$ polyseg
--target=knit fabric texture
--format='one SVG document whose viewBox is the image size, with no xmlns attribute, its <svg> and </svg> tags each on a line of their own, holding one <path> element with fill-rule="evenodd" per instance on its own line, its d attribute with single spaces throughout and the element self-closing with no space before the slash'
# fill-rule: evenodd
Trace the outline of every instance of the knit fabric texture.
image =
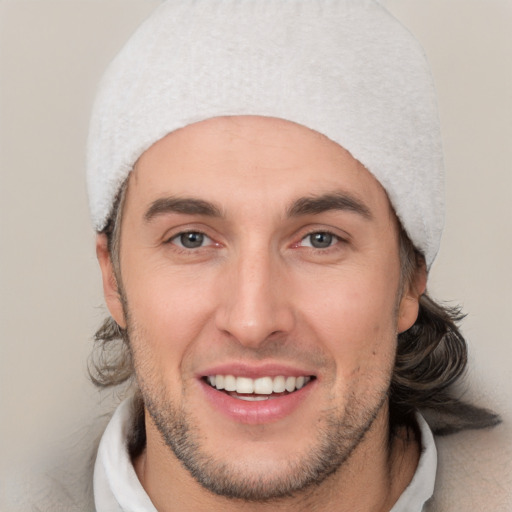
<svg viewBox="0 0 512 512">
<path fill-rule="evenodd" d="M 370 171 L 383 186 L 399 219 L 416 247 L 423 253 L 429 268 L 437 253 L 444 221 L 443 160 L 435 91 L 424 52 L 413 36 L 375 0 L 166 0 L 137 30 L 108 68 L 102 80 L 93 111 L 88 146 L 87 176 L 91 216 L 95 229 L 100 231 L 106 224 L 118 191 L 143 152 L 168 133 L 193 123 L 217 116 L 255 115 L 280 118 L 300 124 L 323 134 L 346 149 Z"/>
</svg>

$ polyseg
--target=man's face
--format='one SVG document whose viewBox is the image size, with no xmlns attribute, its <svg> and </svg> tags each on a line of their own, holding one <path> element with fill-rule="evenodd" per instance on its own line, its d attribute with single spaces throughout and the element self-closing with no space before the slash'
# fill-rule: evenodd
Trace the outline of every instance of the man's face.
<svg viewBox="0 0 512 512">
<path fill-rule="evenodd" d="M 120 251 L 120 275 L 126 304 L 124 311 L 114 291 L 106 292 L 107 302 L 116 321 L 128 329 L 137 378 L 146 405 L 147 453 L 159 453 L 180 471 L 179 458 L 204 486 L 219 494 L 255 500 L 284 495 L 324 479 L 367 444 L 385 442 L 387 414 L 386 398 L 393 365 L 397 332 L 407 329 L 415 320 L 417 303 L 406 291 L 401 294 L 397 223 L 383 188 L 347 151 L 317 133 L 290 122 L 260 117 L 217 118 L 186 127 L 167 136 L 144 153 L 130 177 L 123 214 Z"/>
</svg>

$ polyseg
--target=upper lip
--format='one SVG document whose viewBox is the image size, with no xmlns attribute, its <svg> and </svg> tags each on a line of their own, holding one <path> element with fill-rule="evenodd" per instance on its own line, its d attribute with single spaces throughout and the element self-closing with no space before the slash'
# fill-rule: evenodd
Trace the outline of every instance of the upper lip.
<svg viewBox="0 0 512 512">
<path fill-rule="evenodd" d="M 303 367 L 296 366 L 277 363 L 254 364 L 250 364 L 239 362 L 227 363 L 212 366 L 198 373 L 198 378 L 215 375 L 229 375 L 252 378 L 254 379 L 267 376 L 272 377 L 281 376 L 288 377 L 292 376 L 296 377 L 303 376 L 315 376 L 315 373 L 308 369 Z"/>
</svg>

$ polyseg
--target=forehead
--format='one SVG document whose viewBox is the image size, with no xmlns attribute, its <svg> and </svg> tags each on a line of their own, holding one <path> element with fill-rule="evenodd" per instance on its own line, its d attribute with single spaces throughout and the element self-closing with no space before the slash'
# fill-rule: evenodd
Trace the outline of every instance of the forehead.
<svg viewBox="0 0 512 512">
<path fill-rule="evenodd" d="M 334 193 L 348 194 L 372 210 L 387 214 L 391 211 L 386 193 L 377 180 L 347 151 L 323 135 L 298 124 L 279 119 L 255 116 L 238 116 L 211 119 L 190 125 L 168 135 L 153 145 L 140 157 L 130 178 L 129 191 L 129 202 L 136 203 L 142 208 L 158 199 L 171 196 L 201 198 L 216 204 L 223 212 L 232 209 L 254 211 L 255 207 L 282 210 L 297 198 Z"/>
</svg>

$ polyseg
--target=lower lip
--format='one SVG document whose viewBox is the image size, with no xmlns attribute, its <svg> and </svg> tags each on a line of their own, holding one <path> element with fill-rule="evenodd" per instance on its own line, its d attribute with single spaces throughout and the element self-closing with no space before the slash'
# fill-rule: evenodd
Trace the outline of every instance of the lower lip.
<svg viewBox="0 0 512 512">
<path fill-rule="evenodd" d="M 235 398 L 222 391 L 217 390 L 202 380 L 200 382 L 207 399 L 215 409 L 227 416 L 234 421 L 246 424 L 264 424 L 279 421 L 294 412 L 303 402 L 311 392 L 316 384 L 316 378 L 301 389 L 292 393 L 275 398 L 259 401 L 247 401 Z"/>
</svg>

